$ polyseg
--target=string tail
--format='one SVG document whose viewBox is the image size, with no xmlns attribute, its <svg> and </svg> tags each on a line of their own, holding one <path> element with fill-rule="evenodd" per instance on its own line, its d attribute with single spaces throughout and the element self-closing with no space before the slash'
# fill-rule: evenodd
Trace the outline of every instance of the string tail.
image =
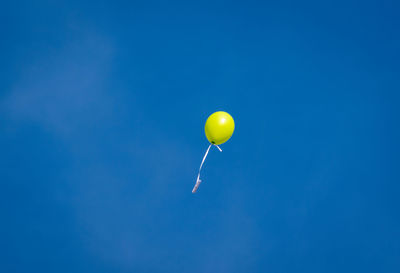
<svg viewBox="0 0 400 273">
<path fill-rule="evenodd" d="M 216 146 L 221 153 L 222 151 L 222 150 L 218 145 L 214 144 L 214 146 Z"/>
<path fill-rule="evenodd" d="M 205 160 L 208 154 L 210 149 L 213 144 L 210 144 L 207 149 L 205 154 L 200 165 L 200 168 L 199 169 L 197 178 L 196 183 L 192 191 L 192 193 L 195 193 L 197 190 L 201 182 L 200 177 L 200 173 Z"/>
<path fill-rule="evenodd" d="M 193 189 L 192 188 L 192 193 L 195 193 L 200 185 L 201 181 L 199 178 L 199 177 L 198 175 L 196 183 Z"/>
</svg>

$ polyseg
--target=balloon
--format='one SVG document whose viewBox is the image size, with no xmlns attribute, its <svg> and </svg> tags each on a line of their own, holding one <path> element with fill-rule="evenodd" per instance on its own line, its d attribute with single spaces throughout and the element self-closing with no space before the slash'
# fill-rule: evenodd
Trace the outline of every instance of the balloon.
<svg viewBox="0 0 400 273">
<path fill-rule="evenodd" d="M 215 145 L 219 145 L 226 142 L 232 135 L 234 131 L 235 125 L 234 121 L 231 115 L 227 113 L 222 111 L 218 111 L 210 115 L 207 120 L 205 126 L 205 133 L 207 138 L 210 143 Z"/>
<path fill-rule="evenodd" d="M 214 146 L 221 152 L 223 151 L 218 145 L 226 142 L 232 135 L 234 131 L 235 126 L 233 118 L 227 113 L 222 111 L 218 111 L 209 116 L 206 122 L 205 127 L 205 133 L 208 140 L 211 144 L 209 145 L 201 162 L 198 173 L 195 185 L 192 190 L 192 194 L 196 192 L 199 186 L 202 181 L 200 178 L 200 173 L 211 147 Z"/>
</svg>

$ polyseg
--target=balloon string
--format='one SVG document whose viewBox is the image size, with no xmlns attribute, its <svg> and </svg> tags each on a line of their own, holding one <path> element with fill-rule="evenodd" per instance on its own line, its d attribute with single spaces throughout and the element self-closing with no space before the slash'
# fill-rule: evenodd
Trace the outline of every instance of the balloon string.
<svg viewBox="0 0 400 273">
<path fill-rule="evenodd" d="M 203 158 L 199 169 L 197 178 L 196 183 L 192 191 L 192 193 L 195 193 L 197 190 L 201 182 L 200 177 L 200 173 L 203 165 L 207 156 L 212 145 L 216 146 L 219 150 L 221 153 L 222 151 L 222 150 L 219 146 L 214 144 L 210 144 L 207 149 L 205 154 Z"/>
</svg>

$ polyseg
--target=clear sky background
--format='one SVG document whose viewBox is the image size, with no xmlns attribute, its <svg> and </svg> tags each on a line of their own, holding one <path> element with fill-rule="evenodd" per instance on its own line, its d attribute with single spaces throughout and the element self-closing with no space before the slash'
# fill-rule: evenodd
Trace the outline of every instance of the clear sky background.
<svg viewBox="0 0 400 273">
<path fill-rule="evenodd" d="M 5 273 L 24 272 L 83 272 L 352 272 L 400 272 L 400 176 L 399 172 L 400 6 L 398 1 L 336 1 L 181 1 L 2 1 L 0 12 L 0 271 Z M 203 182 L 195 196 L 191 192 L 202 157 L 208 144 L 204 134 L 204 123 L 209 114 L 219 110 L 228 111 L 236 120 L 236 130 L 232 138 L 221 146 L 223 154 L 212 148 L 203 170 Z"/>
</svg>

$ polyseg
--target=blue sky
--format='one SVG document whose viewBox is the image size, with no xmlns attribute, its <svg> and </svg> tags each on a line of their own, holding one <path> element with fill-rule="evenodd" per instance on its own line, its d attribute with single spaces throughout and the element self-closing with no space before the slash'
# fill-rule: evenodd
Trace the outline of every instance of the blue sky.
<svg viewBox="0 0 400 273">
<path fill-rule="evenodd" d="M 307 2 L 227 1 L 124 1 L 11 1 L 2 4 L 0 15 L 0 152 L 1 272 L 336 272 L 400 272 L 399 164 L 400 6 L 396 1 L 321 1 Z M 223 153 L 211 149 L 202 173 L 203 182 L 195 196 L 191 192 L 202 157 L 208 145 L 203 131 L 207 116 L 218 110 L 228 111 L 235 118 L 236 130 L 232 138 L 221 146 Z"/>
</svg>

